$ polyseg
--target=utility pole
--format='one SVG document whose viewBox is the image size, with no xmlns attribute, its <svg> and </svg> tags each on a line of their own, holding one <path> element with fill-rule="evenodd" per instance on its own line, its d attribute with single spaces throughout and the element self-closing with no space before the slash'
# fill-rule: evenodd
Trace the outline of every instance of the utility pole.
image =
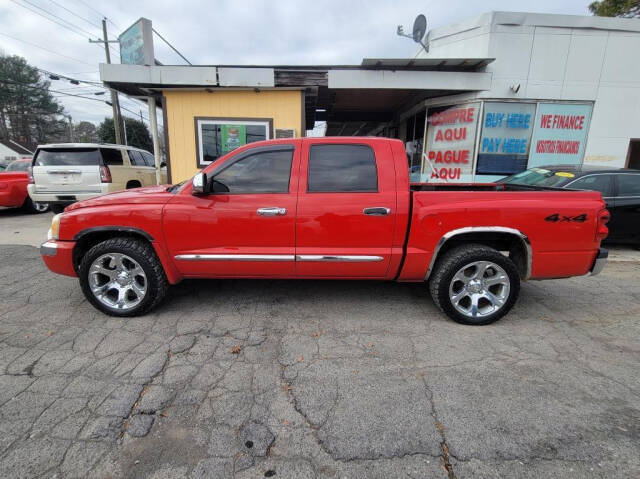
<svg viewBox="0 0 640 479">
<path fill-rule="evenodd" d="M 112 107 L 113 109 L 113 115 L 116 144 L 122 144 L 122 140 L 121 127 L 122 129 L 120 110 L 119 102 L 117 93 L 112 89 L 110 89 Z M 104 43 L 107 64 L 111 63 L 110 59 L 109 42 L 107 34 L 106 18 L 103 18 L 102 22 L 103 32 L 103 40 L 89 40 L 90 43 Z"/>
<path fill-rule="evenodd" d="M 69 143 L 72 143 L 73 141 L 73 127 L 72 118 L 69 114 L 68 118 L 69 128 Z"/>
</svg>

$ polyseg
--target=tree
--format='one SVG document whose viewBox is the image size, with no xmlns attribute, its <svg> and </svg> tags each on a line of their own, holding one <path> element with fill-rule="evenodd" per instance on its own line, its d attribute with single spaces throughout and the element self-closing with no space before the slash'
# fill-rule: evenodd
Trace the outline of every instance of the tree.
<svg viewBox="0 0 640 479">
<path fill-rule="evenodd" d="M 73 129 L 74 133 L 74 141 L 78 142 L 87 143 L 96 143 L 99 141 L 98 134 L 96 126 L 92 123 L 87 121 L 81 121 L 75 125 Z"/>
<path fill-rule="evenodd" d="M 148 128 L 142 121 L 130 118 L 122 117 L 125 123 L 126 135 L 128 145 L 140 148 L 151 152 L 153 151 L 152 140 Z M 113 118 L 106 118 L 98 127 L 97 133 L 100 141 L 104 143 L 115 143 L 115 134 Z"/>
<path fill-rule="evenodd" d="M 636 17 L 640 16 L 640 0 L 602 0 L 593 2 L 589 5 L 589 9 L 595 16 L 620 17 Z"/>
<path fill-rule="evenodd" d="M 61 131 L 65 132 L 66 121 L 59 116 L 64 114 L 64 108 L 57 101 L 48 90 L 50 82 L 44 78 L 36 68 L 29 65 L 25 59 L 19 56 L 8 56 L 0 53 L 0 139 L 5 140 L 10 139 L 32 145 L 59 140 Z"/>
</svg>

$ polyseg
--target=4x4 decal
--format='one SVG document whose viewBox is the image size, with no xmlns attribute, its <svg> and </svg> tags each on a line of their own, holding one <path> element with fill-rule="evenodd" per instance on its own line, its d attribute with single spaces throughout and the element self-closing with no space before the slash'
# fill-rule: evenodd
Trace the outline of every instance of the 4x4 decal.
<svg viewBox="0 0 640 479">
<path fill-rule="evenodd" d="M 553 222 L 579 222 L 581 223 L 587 221 L 587 214 L 584 213 L 576 216 L 571 216 L 561 215 L 556 213 L 546 217 L 544 221 Z"/>
</svg>

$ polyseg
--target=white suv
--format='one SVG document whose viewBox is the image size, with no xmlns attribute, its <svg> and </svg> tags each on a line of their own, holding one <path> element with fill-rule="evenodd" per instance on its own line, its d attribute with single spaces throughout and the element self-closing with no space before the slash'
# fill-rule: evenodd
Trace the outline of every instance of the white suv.
<svg viewBox="0 0 640 479">
<path fill-rule="evenodd" d="M 34 202 L 49 203 L 55 213 L 60 211 L 68 204 L 111 192 L 156 184 L 156 170 L 154 156 L 147 151 L 122 145 L 78 143 L 68 143 L 66 144 L 51 144 L 38 146 L 32 162 L 33 183 L 28 185 L 28 194 Z M 166 168 L 161 164 L 161 182 L 166 184 Z"/>
</svg>

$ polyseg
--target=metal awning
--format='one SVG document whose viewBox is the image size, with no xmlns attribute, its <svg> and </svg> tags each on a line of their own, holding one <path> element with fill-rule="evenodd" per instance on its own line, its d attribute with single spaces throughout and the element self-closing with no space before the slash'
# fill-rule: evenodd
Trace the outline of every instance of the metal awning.
<svg viewBox="0 0 640 479">
<path fill-rule="evenodd" d="M 495 58 L 394 58 L 364 58 L 361 64 L 362 67 L 372 69 L 420 70 L 425 71 L 436 71 L 440 70 L 453 71 L 474 71 L 484 67 L 495 60 Z"/>
</svg>

